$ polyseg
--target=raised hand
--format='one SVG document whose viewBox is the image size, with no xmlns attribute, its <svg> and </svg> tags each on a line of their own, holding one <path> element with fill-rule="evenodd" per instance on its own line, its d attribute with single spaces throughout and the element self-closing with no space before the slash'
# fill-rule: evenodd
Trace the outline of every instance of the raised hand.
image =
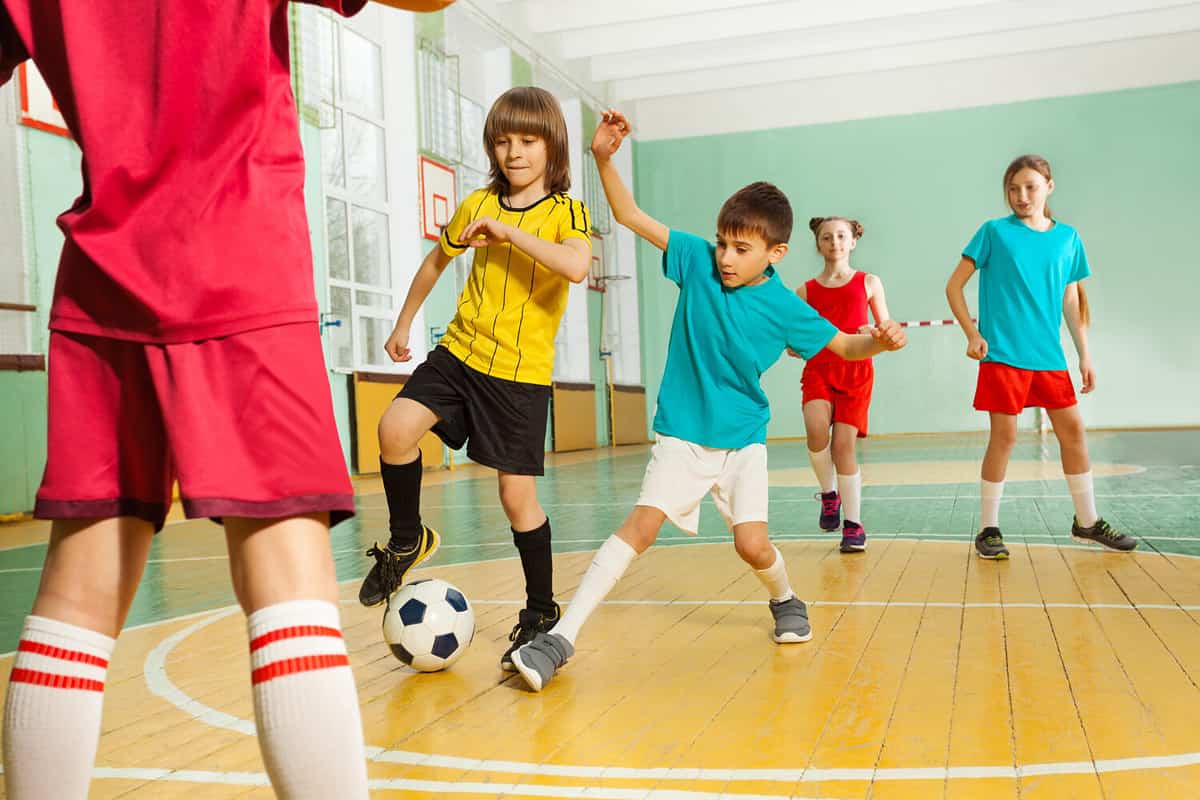
<svg viewBox="0 0 1200 800">
<path fill-rule="evenodd" d="M 594 135 L 591 147 L 592 152 L 598 161 L 607 161 L 618 151 L 625 137 L 631 133 L 632 127 L 627 118 L 620 112 L 611 109 L 603 113 L 601 121 Z"/>
</svg>

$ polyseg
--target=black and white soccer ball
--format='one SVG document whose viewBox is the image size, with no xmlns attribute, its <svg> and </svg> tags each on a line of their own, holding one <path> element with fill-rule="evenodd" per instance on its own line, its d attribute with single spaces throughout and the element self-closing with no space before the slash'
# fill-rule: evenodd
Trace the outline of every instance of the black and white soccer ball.
<svg viewBox="0 0 1200 800">
<path fill-rule="evenodd" d="M 383 621 L 383 636 L 395 656 L 405 664 L 419 671 L 430 672 L 445 669 L 461 657 L 472 640 L 475 628 L 474 612 L 463 593 L 456 587 L 440 579 L 424 579 L 405 584 L 389 597 Z"/>
</svg>

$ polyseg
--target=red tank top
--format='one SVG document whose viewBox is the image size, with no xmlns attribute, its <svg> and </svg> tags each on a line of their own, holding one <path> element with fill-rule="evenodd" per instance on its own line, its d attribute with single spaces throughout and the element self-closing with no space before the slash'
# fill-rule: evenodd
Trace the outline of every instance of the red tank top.
<svg viewBox="0 0 1200 800">
<path fill-rule="evenodd" d="M 808 304 L 822 316 L 844 333 L 856 334 L 860 327 L 868 323 L 868 296 L 865 284 L 866 273 L 857 271 L 845 285 L 834 288 L 825 287 L 815 279 L 810 279 L 805 284 Z M 817 363 L 840 358 L 828 350 L 823 350 L 808 362 Z"/>
</svg>

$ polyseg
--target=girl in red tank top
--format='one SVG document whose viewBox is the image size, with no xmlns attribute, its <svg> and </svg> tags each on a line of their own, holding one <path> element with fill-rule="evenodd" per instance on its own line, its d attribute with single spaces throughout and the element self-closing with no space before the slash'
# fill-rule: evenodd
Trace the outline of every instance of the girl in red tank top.
<svg viewBox="0 0 1200 800">
<path fill-rule="evenodd" d="M 825 349 L 805 364 L 802 379 L 803 408 L 810 460 L 821 488 L 820 528 L 832 532 L 842 525 L 842 553 L 860 552 L 866 549 L 866 533 L 861 523 L 861 476 L 855 453 L 856 438 L 867 436 L 868 413 L 874 378 L 872 361 L 848 361 Z M 860 222 L 839 217 L 820 217 L 810 220 L 818 251 L 825 260 L 822 273 L 796 290 L 815 310 L 845 333 L 869 332 L 868 308 L 877 324 L 889 318 L 882 282 L 877 276 L 852 269 L 848 260 L 864 230 Z"/>
</svg>

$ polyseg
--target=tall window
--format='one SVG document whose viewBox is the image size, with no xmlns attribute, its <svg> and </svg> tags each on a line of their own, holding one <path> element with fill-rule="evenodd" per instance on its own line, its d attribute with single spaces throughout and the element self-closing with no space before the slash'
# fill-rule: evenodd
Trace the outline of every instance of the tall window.
<svg viewBox="0 0 1200 800">
<path fill-rule="evenodd" d="M 320 89 L 319 104 L 327 250 L 329 306 L 332 326 L 328 327 L 331 367 L 347 369 L 392 368 L 383 346 L 394 324 L 398 287 L 394 285 L 390 235 L 393 214 L 388 193 L 387 122 L 384 111 L 382 52 L 380 43 L 324 11 L 317 18 L 317 34 L 320 57 Z"/>
</svg>

